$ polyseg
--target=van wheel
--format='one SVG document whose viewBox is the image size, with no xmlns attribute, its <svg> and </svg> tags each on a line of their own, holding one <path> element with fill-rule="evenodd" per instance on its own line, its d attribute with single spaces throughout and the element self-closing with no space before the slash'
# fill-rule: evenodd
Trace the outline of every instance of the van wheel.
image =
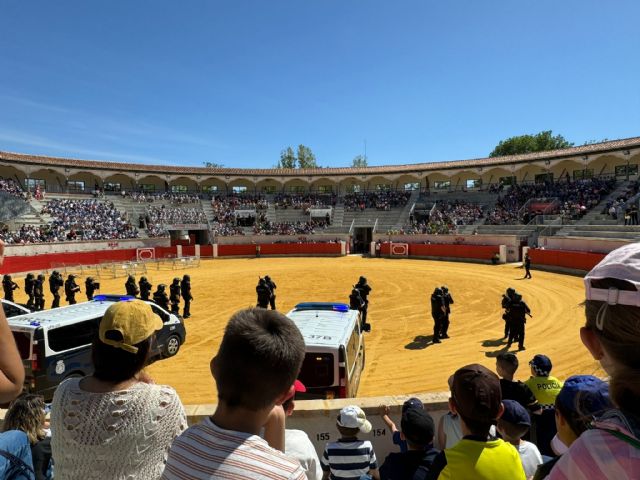
<svg viewBox="0 0 640 480">
<path fill-rule="evenodd" d="M 180 340 L 178 336 L 172 334 L 167 340 L 165 344 L 164 351 L 164 355 L 166 358 L 174 356 L 177 354 L 180 348 Z"/>
</svg>

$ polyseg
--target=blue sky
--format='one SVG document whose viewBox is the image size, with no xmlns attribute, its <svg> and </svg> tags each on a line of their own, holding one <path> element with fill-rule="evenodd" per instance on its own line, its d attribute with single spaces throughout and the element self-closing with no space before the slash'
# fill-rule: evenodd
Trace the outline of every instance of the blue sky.
<svg viewBox="0 0 640 480">
<path fill-rule="evenodd" d="M 304 144 L 312 148 L 321 166 L 349 166 L 354 156 L 363 153 L 365 140 L 370 165 L 399 164 L 484 157 L 505 137 L 551 129 L 577 144 L 592 140 L 640 136 L 640 28 L 640 3 L 636 0 L 441 1 L 317 0 L 239 0 L 219 1 L 111 0 L 103 2 L 81 0 L 33 1 L 4 0 L 0 5 L 0 150 L 93 159 L 198 166 L 208 160 L 229 167 L 273 167 L 283 147 Z"/>
</svg>

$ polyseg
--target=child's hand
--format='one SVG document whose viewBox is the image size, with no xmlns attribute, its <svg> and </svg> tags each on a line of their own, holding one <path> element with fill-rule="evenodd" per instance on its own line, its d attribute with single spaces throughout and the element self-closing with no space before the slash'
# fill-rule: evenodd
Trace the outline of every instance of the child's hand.
<svg viewBox="0 0 640 480">
<path fill-rule="evenodd" d="M 390 409 L 388 405 L 384 405 L 384 404 L 379 406 L 379 415 L 382 416 L 388 416 L 390 413 Z"/>
</svg>

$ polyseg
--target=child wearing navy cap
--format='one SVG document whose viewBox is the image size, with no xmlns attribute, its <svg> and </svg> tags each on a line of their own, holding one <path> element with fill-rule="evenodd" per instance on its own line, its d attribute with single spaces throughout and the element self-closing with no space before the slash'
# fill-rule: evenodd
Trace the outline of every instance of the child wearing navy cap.
<svg viewBox="0 0 640 480">
<path fill-rule="evenodd" d="M 521 404 L 514 400 L 503 400 L 504 411 L 501 417 L 498 419 L 497 426 L 498 431 L 502 436 L 504 440 L 510 443 L 518 450 L 525 472 L 526 478 L 531 478 L 535 473 L 537 468 L 543 461 L 540 453 L 535 444 L 522 439 L 532 425 L 528 411 Z"/>
</svg>

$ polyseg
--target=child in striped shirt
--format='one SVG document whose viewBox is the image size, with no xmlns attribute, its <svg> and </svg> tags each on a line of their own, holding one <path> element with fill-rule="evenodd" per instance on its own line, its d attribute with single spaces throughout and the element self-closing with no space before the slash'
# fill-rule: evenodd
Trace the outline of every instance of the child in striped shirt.
<svg viewBox="0 0 640 480">
<path fill-rule="evenodd" d="M 376 480 L 380 479 L 376 457 L 371 442 L 367 440 L 359 440 L 356 436 L 360 433 L 369 433 L 373 427 L 360 407 L 354 405 L 345 407 L 341 410 L 337 420 L 337 428 L 341 436 L 338 441 L 327 443 L 321 460 L 321 466 L 323 470 L 323 480 L 359 480 L 366 478 Z"/>
</svg>

